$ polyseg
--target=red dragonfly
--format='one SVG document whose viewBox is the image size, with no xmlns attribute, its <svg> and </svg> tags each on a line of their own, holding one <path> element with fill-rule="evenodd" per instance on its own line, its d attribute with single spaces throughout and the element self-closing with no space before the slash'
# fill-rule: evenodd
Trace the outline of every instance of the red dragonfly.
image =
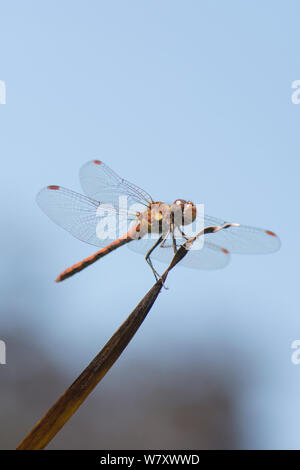
<svg viewBox="0 0 300 470">
<path fill-rule="evenodd" d="M 153 266 L 151 258 L 169 263 L 179 246 L 190 238 L 183 231 L 197 219 L 197 206 L 190 201 L 178 199 L 172 204 L 154 201 L 146 191 L 120 177 L 101 161 L 95 159 L 85 164 L 80 171 L 80 180 L 85 196 L 55 184 L 44 188 L 37 194 L 37 202 L 40 207 L 54 222 L 68 231 L 77 238 L 101 249 L 89 257 L 65 270 L 56 278 L 57 283 L 75 274 L 122 245 L 128 244 L 134 251 L 146 254 L 146 259 L 157 280 L 159 275 Z M 199 233 L 203 235 L 201 249 L 189 251 L 180 264 L 191 268 L 212 269 L 226 267 L 230 258 L 230 253 L 253 254 L 271 253 L 279 249 L 280 241 L 277 235 L 271 231 L 234 223 L 204 215 L 204 229 Z M 131 223 L 130 229 L 107 245 L 107 237 L 99 237 L 97 229 L 103 220 L 103 213 L 114 218 L 120 230 L 120 221 L 125 219 Z M 120 197 L 126 197 L 128 206 L 138 205 L 141 210 L 128 210 L 120 207 Z"/>
</svg>

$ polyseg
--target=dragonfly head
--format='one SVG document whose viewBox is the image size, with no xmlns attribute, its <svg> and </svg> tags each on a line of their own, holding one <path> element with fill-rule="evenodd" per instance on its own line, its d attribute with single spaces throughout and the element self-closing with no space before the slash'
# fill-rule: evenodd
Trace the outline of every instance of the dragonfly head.
<svg viewBox="0 0 300 470">
<path fill-rule="evenodd" d="M 193 202 L 184 200 L 182 199 L 176 199 L 172 205 L 171 208 L 172 212 L 174 216 L 174 222 L 175 226 L 182 225 L 187 225 L 191 223 L 195 220 L 196 216 L 196 207 Z"/>
</svg>

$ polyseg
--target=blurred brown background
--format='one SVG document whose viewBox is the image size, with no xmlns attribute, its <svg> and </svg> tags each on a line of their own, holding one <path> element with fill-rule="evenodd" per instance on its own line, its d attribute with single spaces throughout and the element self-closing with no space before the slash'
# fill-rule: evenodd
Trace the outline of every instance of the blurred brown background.
<svg viewBox="0 0 300 470">
<path fill-rule="evenodd" d="M 87 400 L 47 448 L 50 449 L 222 449 L 239 448 L 241 443 L 238 427 L 236 401 L 239 385 L 232 369 L 228 368 L 221 374 L 207 368 L 204 359 L 200 357 L 198 362 L 188 363 L 179 358 L 178 365 L 172 364 L 170 368 L 160 364 L 136 360 L 130 364 L 126 357 L 126 350 L 119 363 L 115 365 Z M 24 334 L 7 337 L 9 366 L 1 366 L 1 417 L 0 440 L 1 449 L 13 449 L 17 444 L 70 384 L 76 378 L 53 362 L 49 356 L 29 338 Z"/>
</svg>

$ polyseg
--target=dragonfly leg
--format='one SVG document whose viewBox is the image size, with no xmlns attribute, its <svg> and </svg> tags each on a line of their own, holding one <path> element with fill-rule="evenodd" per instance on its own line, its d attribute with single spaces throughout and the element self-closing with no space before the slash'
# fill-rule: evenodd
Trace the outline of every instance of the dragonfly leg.
<svg viewBox="0 0 300 470">
<path fill-rule="evenodd" d="M 187 237 L 187 235 L 179 228 L 181 227 L 177 227 L 180 233 L 186 241 L 187 240 L 189 239 L 189 237 Z"/>
<path fill-rule="evenodd" d="M 170 229 L 170 231 L 165 235 L 164 239 L 161 244 L 161 247 L 164 248 L 173 248 L 175 255 L 177 251 L 177 245 L 174 230 L 175 228 L 173 224 L 171 224 Z M 169 233 L 172 233 L 172 245 L 165 245 L 166 240 L 168 237 Z"/>
<path fill-rule="evenodd" d="M 151 269 L 155 277 L 156 281 L 160 278 L 160 276 L 154 268 L 150 257 L 151 253 L 156 249 L 158 245 L 160 245 L 164 238 L 163 236 L 160 236 L 153 246 L 152 247 L 147 253 L 145 258 Z"/>
<path fill-rule="evenodd" d="M 166 245 L 164 244 L 165 240 L 162 242 L 161 247 L 166 248 L 168 248 L 172 247 L 173 249 L 175 254 L 176 254 L 178 247 L 177 249 L 177 244 L 175 234 L 175 227 L 173 226 L 172 225 L 170 231 L 172 234 L 172 245 Z M 177 227 L 180 233 L 185 240 L 187 240 L 189 239 L 183 231 L 178 227 Z"/>
<path fill-rule="evenodd" d="M 168 232 L 164 237 L 160 246 L 160 247 L 164 248 L 168 248 L 172 246 L 173 245 L 165 245 L 167 239 L 170 232 Z"/>
<path fill-rule="evenodd" d="M 177 251 L 177 249 L 176 240 L 174 232 L 174 224 L 171 225 L 172 239 L 172 244 L 174 252 L 175 255 Z"/>
</svg>

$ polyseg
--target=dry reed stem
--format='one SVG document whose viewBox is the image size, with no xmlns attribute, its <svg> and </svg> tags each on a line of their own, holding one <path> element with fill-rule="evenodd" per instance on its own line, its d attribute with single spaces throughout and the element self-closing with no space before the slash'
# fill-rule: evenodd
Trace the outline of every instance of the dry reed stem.
<svg viewBox="0 0 300 470">
<path fill-rule="evenodd" d="M 125 321 L 97 355 L 73 383 L 48 411 L 18 446 L 16 450 L 37 450 L 44 449 L 79 407 L 108 371 L 119 357 L 130 341 L 144 320 L 155 301 L 166 279 L 169 272 L 187 253 L 186 247 L 189 242 L 187 242 L 179 248 L 168 268 L 159 280 L 152 287 Z"/>
</svg>

